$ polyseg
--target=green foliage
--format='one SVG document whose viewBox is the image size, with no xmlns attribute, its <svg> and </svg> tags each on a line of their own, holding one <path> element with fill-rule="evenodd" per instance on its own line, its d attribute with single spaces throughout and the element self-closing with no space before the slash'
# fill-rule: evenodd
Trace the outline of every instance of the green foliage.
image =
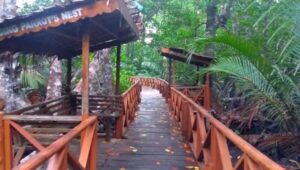
<svg viewBox="0 0 300 170">
<path fill-rule="evenodd" d="M 24 15 L 32 13 L 32 12 L 40 10 L 52 4 L 53 4 L 53 0 L 36 0 L 31 4 L 25 3 L 22 9 L 20 9 L 19 13 L 22 15 Z"/>
<path fill-rule="evenodd" d="M 294 83 L 294 78 L 286 72 L 284 67 L 274 64 L 265 57 L 260 56 L 259 53 L 251 51 L 257 50 L 257 46 L 252 45 L 251 41 L 237 37 L 228 34 L 205 40 L 208 42 L 212 42 L 225 44 L 238 51 L 237 55 L 227 56 L 219 56 L 215 64 L 206 70 L 217 73 L 221 72 L 232 76 L 236 79 L 241 90 L 246 95 L 249 102 L 264 101 L 260 106 L 261 113 L 271 120 L 274 120 L 278 123 L 279 127 L 286 131 L 298 131 L 297 127 L 300 126 L 298 109 L 300 109 L 300 99 L 300 90 L 295 81 Z"/>
<path fill-rule="evenodd" d="M 31 56 L 19 56 L 18 59 L 18 61 L 20 65 L 22 68 L 21 75 L 20 77 L 23 88 L 36 89 L 41 89 L 45 87 L 47 82 L 46 81 L 45 77 L 34 68 L 34 64 L 33 57 Z"/>
</svg>

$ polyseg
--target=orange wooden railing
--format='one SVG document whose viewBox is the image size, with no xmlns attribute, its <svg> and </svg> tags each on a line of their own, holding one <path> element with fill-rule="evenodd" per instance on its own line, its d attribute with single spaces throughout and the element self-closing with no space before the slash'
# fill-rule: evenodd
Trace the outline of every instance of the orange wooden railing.
<svg viewBox="0 0 300 170">
<path fill-rule="evenodd" d="M 256 170 L 260 169 L 271 170 L 283 170 L 283 168 L 244 140 L 223 124 L 212 116 L 204 107 L 197 104 L 191 99 L 172 86 L 169 101 L 171 114 L 179 123 L 185 140 L 189 143 L 195 158 L 199 161 L 199 165 L 205 169 L 214 170 Z M 164 80 L 153 78 L 147 78 L 135 77 L 130 80 L 133 82 L 140 80 L 141 84 L 145 86 L 149 86 L 158 89 L 163 94 L 169 93 L 165 87 L 169 84 Z M 230 143 L 240 150 L 242 153 L 237 161 L 233 161 L 234 159 L 230 152 L 228 143 Z"/>
<path fill-rule="evenodd" d="M 37 140 L 27 131 L 8 116 L 4 116 L 3 114 L 0 114 L 0 170 L 9 170 L 13 169 L 18 170 L 32 170 L 36 169 L 41 166 L 47 166 L 47 170 L 60 169 L 68 169 L 68 167 L 75 169 L 85 169 L 96 170 L 96 143 L 97 135 L 96 131 L 97 121 L 97 116 L 92 116 L 78 124 L 78 125 L 67 133 L 63 135 L 57 140 L 48 146 L 46 147 L 44 146 Z M 37 154 L 33 156 L 27 161 L 23 163 L 19 163 L 24 153 L 25 149 L 19 151 L 14 155 L 12 136 L 13 131 L 19 133 L 28 143 L 34 147 L 37 152 Z M 81 135 L 81 146 L 78 157 L 76 157 L 70 152 L 69 148 L 69 144 L 75 139 Z M 78 122 L 80 122 L 80 116 L 75 118 L 79 118 Z"/>
<path fill-rule="evenodd" d="M 97 116 L 91 116 L 81 122 L 81 116 L 49 116 L 41 115 L 42 113 L 49 112 L 53 107 L 55 111 L 59 111 L 65 109 L 65 104 L 70 102 L 69 98 L 64 96 L 60 98 L 27 107 L 5 115 L 0 111 L 0 170 L 9 170 L 14 169 L 27 170 L 36 169 L 41 166 L 47 166 L 48 170 L 57 169 L 68 169 L 69 166 L 73 169 L 96 169 L 96 157 L 97 121 Z M 136 81 L 126 92 L 121 95 L 122 103 L 120 107 L 122 107 L 122 112 L 116 123 L 116 137 L 122 138 L 126 129 L 133 120 L 134 122 L 135 115 L 140 99 L 141 85 L 139 81 Z M 43 130 L 60 133 L 60 137 L 48 146 L 36 139 L 32 133 L 22 126 L 28 124 L 38 124 L 39 126 L 43 126 Z M 38 153 L 24 163 L 20 163 L 20 161 L 24 156 L 27 144 L 31 145 Z M 16 132 L 27 141 L 17 150 L 14 147 L 13 137 L 15 132 Z M 69 147 L 75 139 L 80 140 L 81 144 L 79 151 L 79 156 L 75 157 L 73 153 L 69 150 Z M 64 126 L 64 129 L 55 127 L 57 126 L 55 125 Z M 69 130 L 65 132 L 59 132 L 59 130 Z M 75 110 L 68 107 L 67 111 Z M 72 128 L 72 125 L 77 125 L 76 127 Z"/>
<path fill-rule="evenodd" d="M 206 86 L 204 85 L 202 86 L 182 86 L 176 87 L 176 89 L 183 93 L 186 96 L 190 98 L 196 103 L 202 105 L 204 105 L 204 96 L 205 88 Z"/>
<path fill-rule="evenodd" d="M 134 121 L 135 117 L 136 110 L 138 109 L 138 104 L 139 104 L 141 100 L 140 101 L 141 84 L 139 80 L 132 82 L 133 85 L 125 92 L 122 94 L 123 102 L 123 110 L 120 116 L 117 121 L 116 126 L 116 136 L 117 138 L 121 138 L 125 136 L 124 135 L 126 129 L 130 124 L 130 123 Z"/>
</svg>

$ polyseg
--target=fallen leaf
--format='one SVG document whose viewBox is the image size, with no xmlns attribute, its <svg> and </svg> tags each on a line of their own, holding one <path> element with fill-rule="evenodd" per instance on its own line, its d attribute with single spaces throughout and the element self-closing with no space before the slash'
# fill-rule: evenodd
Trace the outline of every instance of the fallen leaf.
<svg viewBox="0 0 300 170">
<path fill-rule="evenodd" d="M 165 149 L 165 153 L 166 152 L 170 153 L 172 151 L 169 149 Z"/>
</svg>

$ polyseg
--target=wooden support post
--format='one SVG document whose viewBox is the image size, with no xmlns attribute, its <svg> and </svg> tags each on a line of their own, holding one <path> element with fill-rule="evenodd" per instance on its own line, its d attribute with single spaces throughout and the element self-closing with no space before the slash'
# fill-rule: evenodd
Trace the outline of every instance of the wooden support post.
<svg viewBox="0 0 300 170">
<path fill-rule="evenodd" d="M 169 72 L 168 79 L 169 86 L 168 91 L 168 98 L 170 98 L 171 89 L 172 83 L 172 59 L 169 58 L 168 63 L 168 74 Z"/>
<path fill-rule="evenodd" d="M 200 85 L 199 84 L 200 79 L 199 74 L 200 67 L 198 66 L 197 66 L 196 79 L 196 86 Z"/>
<path fill-rule="evenodd" d="M 86 119 L 89 115 L 89 63 L 90 37 L 89 32 L 85 32 L 87 33 L 84 33 L 82 41 L 82 90 L 81 88 L 82 92 L 82 121 Z"/>
<path fill-rule="evenodd" d="M 171 70 L 172 76 L 170 77 L 172 77 L 171 81 L 173 85 L 176 85 L 176 60 L 172 59 L 172 72 Z"/>
<path fill-rule="evenodd" d="M 66 83 L 66 90 L 65 88 L 66 94 L 70 94 L 71 92 L 71 86 L 72 70 L 72 58 L 68 58 L 67 61 L 67 68 Z"/>
<path fill-rule="evenodd" d="M 116 80 L 115 93 L 117 96 L 120 92 L 120 71 L 121 67 L 120 69 L 121 59 L 121 45 L 118 45 L 117 47 L 116 62 Z"/>
<path fill-rule="evenodd" d="M 5 159 L 4 144 L 4 126 L 3 113 L 4 112 L 0 111 L 0 170 L 4 170 L 5 164 Z"/>
<path fill-rule="evenodd" d="M 211 108 L 211 82 L 210 75 L 208 74 L 206 74 L 205 78 L 205 82 L 204 97 L 204 108 L 206 108 L 208 110 L 212 109 Z"/>
</svg>

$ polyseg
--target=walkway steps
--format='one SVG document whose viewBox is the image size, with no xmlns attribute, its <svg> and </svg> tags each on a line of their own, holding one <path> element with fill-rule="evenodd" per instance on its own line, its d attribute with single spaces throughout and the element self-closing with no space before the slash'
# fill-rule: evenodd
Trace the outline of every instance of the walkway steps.
<svg viewBox="0 0 300 170">
<path fill-rule="evenodd" d="M 141 101 L 135 122 L 132 123 L 127 131 L 126 135 L 127 139 L 114 139 L 108 143 L 104 141 L 99 141 L 100 148 L 98 151 L 98 167 L 102 170 L 171 170 L 194 169 L 198 169 L 196 162 L 193 158 L 192 154 L 186 143 L 183 143 L 179 127 L 173 121 L 169 119 L 169 113 L 168 106 L 160 93 L 156 90 L 144 87 L 141 96 L 142 101 Z"/>
</svg>

